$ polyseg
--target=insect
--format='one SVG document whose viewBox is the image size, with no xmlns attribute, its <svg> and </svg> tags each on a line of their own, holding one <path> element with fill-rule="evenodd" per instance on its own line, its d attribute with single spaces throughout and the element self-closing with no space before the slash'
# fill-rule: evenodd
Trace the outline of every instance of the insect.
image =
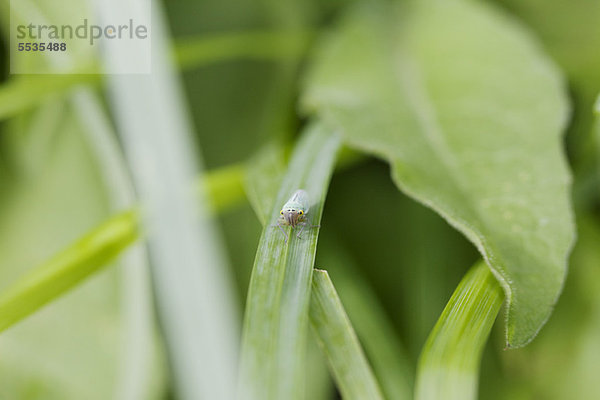
<svg viewBox="0 0 600 400">
<path fill-rule="evenodd" d="M 307 220 L 307 216 L 309 209 L 309 200 L 308 193 L 302 189 L 298 189 L 283 206 L 280 212 L 280 216 L 275 226 L 279 227 L 285 238 L 286 243 L 289 238 L 282 226 L 290 226 L 293 228 L 301 224 L 301 228 L 297 235 L 298 239 L 306 226 L 315 227 L 319 227 L 319 225 L 310 225 Z"/>
</svg>

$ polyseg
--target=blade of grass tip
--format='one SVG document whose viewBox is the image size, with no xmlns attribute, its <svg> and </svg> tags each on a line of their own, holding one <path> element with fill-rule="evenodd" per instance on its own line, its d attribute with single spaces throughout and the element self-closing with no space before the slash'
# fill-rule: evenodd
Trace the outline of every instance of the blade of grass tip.
<svg viewBox="0 0 600 400">
<path fill-rule="evenodd" d="M 263 227 L 267 224 L 279 188 L 284 177 L 287 164 L 286 160 L 289 146 L 285 146 L 277 141 L 273 141 L 262 147 L 248 162 L 246 166 L 244 180 L 246 196 Z M 310 335 L 308 344 L 306 366 L 307 373 L 305 399 L 310 400 L 326 400 L 331 398 L 333 391 L 333 383 L 330 377 L 325 358 L 316 342 L 315 337 Z M 342 151 L 339 152 L 336 166 L 339 165 Z"/>
<path fill-rule="evenodd" d="M 124 249 L 137 238 L 136 212 L 128 211 L 112 218 L 85 236 L 72 246 L 66 249 L 39 267 L 26 274 L 6 291 L 0 295 L 0 331 L 31 314 L 47 303 L 65 292 L 112 260 Z"/>
<path fill-rule="evenodd" d="M 383 399 L 379 386 L 373 374 L 346 313 L 330 279 L 327 271 L 316 269 L 313 274 L 312 291 L 310 305 L 310 322 L 319 344 L 326 356 L 337 385 L 344 399 L 367 399 L 372 400 Z"/>
<path fill-rule="evenodd" d="M 246 196 L 262 225 L 266 224 L 277 193 L 277 189 L 283 179 L 286 162 L 286 156 L 288 152 L 288 148 L 278 142 L 271 142 L 261 148 L 248 162 L 245 169 L 244 180 L 244 185 Z M 349 168 L 365 160 L 367 158 L 360 153 L 343 146 L 338 153 L 334 172 L 338 172 Z"/>
<path fill-rule="evenodd" d="M 193 135 L 180 84 L 168 56 L 171 50 L 161 2 L 140 0 L 96 0 L 95 4 L 104 22 L 127 21 L 133 16 L 144 22 L 151 16 L 152 30 L 150 62 L 151 74 L 108 75 L 107 80 L 117 125 L 122 136 L 133 178 L 144 206 L 144 222 L 148 229 L 149 248 L 153 257 L 152 274 L 158 310 L 173 370 L 174 389 L 180 399 L 233 399 L 238 349 L 238 315 L 228 267 L 219 234 L 212 220 L 207 217 L 205 196 L 201 193 L 198 200 L 192 199 L 190 187 L 201 164 L 192 141 Z M 108 65 L 124 65 L 148 54 L 132 54 L 126 49 L 109 46 L 104 53 L 104 62 Z M 128 70 L 134 70 L 133 65 L 125 65 Z"/>
<path fill-rule="evenodd" d="M 482 351 L 504 299 L 503 291 L 485 263 L 481 260 L 465 275 L 452 296 L 426 342 L 420 358 L 417 371 L 416 400 L 455 399 L 465 400 L 477 398 L 478 375 Z"/>
<path fill-rule="evenodd" d="M 414 378 L 413 366 L 390 320 L 373 290 L 359 273 L 353 261 L 344 249 L 331 240 L 326 240 L 327 236 L 320 251 L 319 262 L 328 266 L 329 273 L 334 277 L 337 291 L 346 309 L 351 322 L 359 337 L 372 366 L 377 380 L 386 399 L 391 400 L 403 400 L 412 398 Z"/>
<path fill-rule="evenodd" d="M 311 199 L 310 211 L 307 215 L 311 225 L 320 224 L 326 192 L 340 144 L 338 135 L 322 125 L 316 124 L 308 127 L 296 147 L 260 240 L 249 287 L 242 341 L 242 352 L 238 398 L 256 400 L 285 399 L 303 399 L 303 394 L 306 339 L 308 326 L 308 310 L 312 272 L 316 250 L 318 231 L 317 227 L 305 229 L 301 238 L 296 237 L 296 232 L 288 228 L 289 239 L 286 243 L 282 234 L 275 225 L 279 216 L 279 210 L 295 190 L 302 188 L 308 192 Z"/>
</svg>

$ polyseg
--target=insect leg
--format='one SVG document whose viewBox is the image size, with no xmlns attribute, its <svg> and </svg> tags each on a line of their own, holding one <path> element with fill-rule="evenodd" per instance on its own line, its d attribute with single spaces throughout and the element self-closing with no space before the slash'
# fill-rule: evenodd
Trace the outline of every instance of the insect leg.
<svg viewBox="0 0 600 400">
<path fill-rule="evenodd" d="M 300 224 L 299 222 L 299 226 L 301 224 L 302 226 L 300 230 L 297 235 L 298 238 L 300 238 L 300 236 L 305 227 L 306 227 L 307 223 L 308 222 L 301 222 Z"/>
<path fill-rule="evenodd" d="M 282 233 L 285 239 L 285 242 L 283 243 L 287 243 L 288 239 L 288 235 L 287 234 L 283 228 L 280 223 L 280 221 L 277 221 L 279 222 L 275 225 L 272 225 L 278 227 Z"/>
</svg>

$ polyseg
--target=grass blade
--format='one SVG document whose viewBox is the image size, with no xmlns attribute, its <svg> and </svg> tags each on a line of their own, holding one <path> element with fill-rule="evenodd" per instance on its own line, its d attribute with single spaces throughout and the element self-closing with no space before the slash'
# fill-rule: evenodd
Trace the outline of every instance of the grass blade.
<svg viewBox="0 0 600 400">
<path fill-rule="evenodd" d="M 153 257 L 152 274 L 157 306 L 173 371 L 174 387 L 177 396 L 182 399 L 231 399 L 234 395 L 239 337 L 237 305 L 231 286 L 228 267 L 219 234 L 211 219 L 205 217 L 207 207 L 203 193 L 195 200 L 189 190 L 195 175 L 200 172 L 200 163 L 192 141 L 193 135 L 180 84 L 168 55 L 172 49 L 161 2 L 100 0 L 94 2 L 103 21 L 127 20 L 131 16 L 152 16 L 151 74 L 107 75 L 111 102 L 119 132 L 123 140 L 128 162 L 144 208 L 144 226 L 148 227 L 149 249 Z M 122 48 L 110 47 L 103 54 L 106 66 L 132 62 L 136 57 Z M 127 70 L 136 70 L 130 65 L 126 65 Z"/>
<path fill-rule="evenodd" d="M 162 383 L 161 374 L 153 373 L 157 369 L 155 332 L 156 324 L 154 316 L 152 291 L 150 279 L 150 265 L 147 252 L 143 242 L 136 242 L 124 255 L 120 263 L 120 277 L 123 283 L 121 290 L 122 324 L 121 361 L 118 375 L 119 379 L 114 400 L 148 399 Z M 129 176 L 127 166 L 108 117 L 97 96 L 90 88 L 82 88 L 72 93 L 71 100 L 82 125 L 86 127 L 85 132 L 100 168 L 105 186 L 109 194 L 112 209 L 117 210 L 133 206 L 137 201 L 134 188 Z"/>
<path fill-rule="evenodd" d="M 69 290 L 78 282 L 88 277 L 101 268 L 109 265 L 110 260 L 116 257 L 134 241 L 138 228 L 139 216 L 137 212 L 131 209 L 109 219 L 42 265 L 36 268 L 6 289 L 0 296 L 0 331 L 19 321 Z M 197 180 L 197 190 L 206 190 L 213 211 L 222 211 L 242 200 L 243 192 L 244 168 L 236 164 L 212 171 Z M 39 282 L 35 286 L 23 285 L 24 281 Z M 114 250 L 114 254 L 107 258 L 107 247 Z M 85 243 L 85 255 L 80 253 L 81 243 Z M 26 299 L 30 296 L 44 301 L 30 301 Z M 93 259 L 96 264 L 90 269 L 88 262 Z M 55 260 L 66 260 L 58 265 Z M 77 279 L 73 280 L 73 274 L 77 274 Z M 23 303 L 28 303 L 27 307 L 23 308 Z M 113 238 L 107 243 L 107 237 Z M 14 314 L 19 318 L 10 318 Z M 49 268 L 49 264 L 56 267 Z M 130 234 L 135 236 L 130 239 Z"/>
<path fill-rule="evenodd" d="M 482 260 L 472 268 L 461 281 L 448 303 L 425 344 L 419 362 L 417 374 L 416 400 L 450 399 L 465 400 L 477 398 L 477 388 L 480 358 L 491 329 L 504 299 L 502 289 Z"/>
<path fill-rule="evenodd" d="M 61 252 L 40 267 L 27 274 L 0 296 L 0 331 L 31 314 L 113 260 L 118 254 L 137 238 L 136 212 L 129 211 L 112 218 L 85 236 L 72 246 Z"/>
<path fill-rule="evenodd" d="M 269 224 L 263 229 L 249 287 L 242 342 L 242 355 L 240 375 L 239 398 L 267 400 L 272 399 L 303 399 L 304 354 L 305 350 L 311 278 L 317 243 L 318 228 L 306 229 L 301 239 L 296 238 L 295 232 L 289 232 L 291 238 L 286 244 L 280 230 L 269 226 L 276 223 L 281 207 L 296 189 L 303 188 L 308 192 L 312 202 L 308 216 L 311 224 L 318 225 L 320 221 L 326 192 L 340 143 L 338 137 L 325 127 L 317 124 L 307 129 L 295 150 L 269 217 Z"/>
<path fill-rule="evenodd" d="M 344 399 L 368 399 L 372 400 L 383 399 L 381 392 L 346 313 L 331 281 L 327 272 L 323 270 L 315 270 L 313 274 L 312 292 L 310 306 L 310 321 L 319 343 L 327 358 L 338 387 Z"/>
<path fill-rule="evenodd" d="M 329 237 L 322 239 L 323 246 L 319 253 L 318 264 L 327 265 L 329 273 L 335 278 L 335 286 L 352 324 L 371 363 L 376 378 L 386 399 L 391 400 L 407 400 L 412 398 L 413 393 L 414 375 L 413 366 L 396 332 L 390 319 L 373 290 L 361 275 L 346 250 L 332 240 L 325 240 Z"/>
<path fill-rule="evenodd" d="M 88 277 L 102 267 L 107 266 L 112 258 L 105 257 L 106 245 L 104 239 L 108 232 L 123 232 L 113 238 L 114 242 L 110 245 L 117 249 L 112 257 L 116 257 L 133 242 L 125 232 L 136 232 L 139 215 L 133 209 L 121 214 L 116 215 L 92 230 L 78 241 L 61 252 L 47 262 L 33 270 L 8 288 L 0 297 L 0 322 L 1 330 L 5 329 L 36 311 L 45 304 L 52 301 L 73 287 L 75 283 Z M 242 165 L 233 165 L 214 170 L 207 173 L 196 182 L 198 190 L 204 189 L 208 196 L 212 210 L 216 212 L 220 212 L 243 200 L 244 177 L 247 169 Z M 40 284 L 34 288 L 22 285 L 23 281 L 35 280 L 35 276 L 43 276 L 48 285 L 55 285 L 57 290 L 47 291 L 44 283 L 40 280 Z M 46 267 L 66 254 L 70 254 L 69 258 L 73 262 L 50 270 Z M 29 302 L 28 308 L 21 311 L 21 305 L 29 295 L 45 300 Z M 72 279 L 71 275 L 62 273 L 67 269 L 78 275 L 77 281 L 72 283 L 56 283 L 63 280 L 68 281 Z M 79 251 L 81 241 L 89 244 L 86 250 L 87 256 L 75 256 Z M 89 268 L 87 262 L 93 258 L 99 264 L 93 268 Z M 9 318 L 8 315 L 18 315 L 18 318 Z"/>
</svg>

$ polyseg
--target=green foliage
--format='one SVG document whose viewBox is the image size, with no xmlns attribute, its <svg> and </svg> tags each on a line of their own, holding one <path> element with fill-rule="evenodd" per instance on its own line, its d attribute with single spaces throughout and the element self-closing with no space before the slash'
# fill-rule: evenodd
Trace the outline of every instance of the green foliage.
<svg viewBox="0 0 600 400">
<path fill-rule="evenodd" d="M 5 329 L 58 297 L 103 267 L 107 266 L 138 237 L 138 212 L 132 209 L 112 217 L 87 233 L 78 241 L 65 248 L 43 264 L 31 270 L 28 274 L 21 277 L 19 281 L 10 283 L 0 295 L 0 330 Z M 223 211 L 240 201 L 243 192 L 242 185 L 243 170 L 241 166 L 236 166 L 213 171 L 197 183 L 208 193 L 213 210 Z"/>
<path fill-rule="evenodd" d="M 370 285 L 360 273 L 348 253 L 339 245 L 334 245 L 332 240 L 321 240 L 319 265 L 327 265 L 328 272 L 333 278 L 342 303 L 350 319 L 348 323 L 348 330 L 355 330 L 372 365 L 377 380 L 386 399 L 391 400 L 406 400 L 412 398 L 412 389 L 414 382 L 414 372 L 408 356 L 401 343 L 390 319 Z M 332 363 L 349 364 L 343 368 L 352 368 L 354 363 L 348 362 L 342 353 L 330 360 Z M 328 326 L 322 327 L 317 326 L 317 333 L 323 331 L 327 332 Z M 361 385 L 361 382 L 351 382 L 352 385 Z M 322 324 L 328 325 L 327 319 L 323 319 Z M 366 398 L 358 396 L 351 396 L 347 398 Z M 322 277 L 323 282 L 330 279 Z M 311 305 L 311 317 L 314 311 Z M 331 351 L 343 351 L 336 348 Z M 312 280 L 317 280 L 315 275 Z M 345 336 L 351 335 L 347 332 Z"/>
<path fill-rule="evenodd" d="M 243 399 L 301 399 L 305 367 L 306 331 L 308 324 L 308 311 L 312 271 L 317 244 L 318 228 L 305 228 L 301 238 L 296 237 L 296 232 L 286 228 L 289 238 L 287 243 L 276 225 L 281 207 L 296 189 L 302 188 L 309 193 L 311 204 L 308 216 L 310 225 L 318 225 L 321 219 L 325 197 L 339 146 L 339 138 L 325 126 L 315 125 L 309 127 L 296 147 L 264 228 L 259 244 L 249 288 L 243 330 L 239 397 Z"/>
<path fill-rule="evenodd" d="M 393 180 L 403 191 L 439 213 L 477 246 L 505 290 L 508 304 L 507 345 L 511 347 L 523 346 L 532 340 L 549 316 L 562 288 L 566 269 L 566 259 L 575 237 L 569 198 L 570 177 L 560 147 L 567 111 L 566 100 L 557 71 L 526 34 L 491 8 L 474 2 L 453 1 L 443 2 L 425 1 L 408 8 L 359 7 L 345 19 L 340 29 L 321 46 L 307 83 L 303 103 L 306 110 L 339 128 L 350 145 L 384 158 L 391 163 Z"/>
<path fill-rule="evenodd" d="M 0 296 L 0 331 L 5 329 L 11 325 L 32 313 L 74 286 L 105 265 L 109 263 L 126 247 L 138 237 L 135 222 L 136 216 L 135 212 L 127 212 L 116 216 L 82 238 L 76 243 L 55 256 L 44 264 L 23 277 Z"/>
<path fill-rule="evenodd" d="M 286 59 L 297 60 L 305 51 L 310 34 L 306 32 L 243 32 L 238 34 L 216 35 L 214 37 L 188 38 L 180 40 L 176 49 L 175 57 L 180 68 L 186 69 L 230 59 L 248 59 L 281 61 Z"/>
<path fill-rule="evenodd" d="M 207 0 L 164 3 L 176 44 L 158 55 L 174 58 L 180 69 L 203 158 L 211 169 L 194 187 L 208 194 L 209 217 L 217 216 L 242 299 L 247 297 L 239 398 L 289 398 L 324 400 L 333 398 L 333 382 L 326 370 L 326 360 L 342 398 L 407 399 L 458 398 L 510 399 L 596 399 L 600 327 L 598 206 L 600 198 L 600 71 L 599 1 L 491 0 L 484 2 L 454 0 L 333 2 Z M 100 122 L 76 93 L 103 98 L 101 75 L 9 76 L 0 88 L 0 398 L 30 400 L 183 397 L 174 387 L 183 374 L 157 355 L 151 318 L 141 327 L 138 320 L 153 304 L 130 301 L 142 283 L 128 274 L 127 256 L 117 268 L 98 273 L 144 232 L 133 209 L 108 218 L 107 204 L 116 167 L 89 134 Z M 272 226 L 284 201 L 298 186 L 307 189 L 318 205 L 310 210 L 312 223 L 321 225 L 285 242 L 279 229 Z M 41 12 L 50 22 L 55 12 L 74 12 L 85 5 L 77 0 L 19 0 L 20 17 L 26 21 L 28 12 Z M 1 49 L 8 47 L 9 0 L 0 0 Z M 189 341 L 178 341 L 178 352 L 205 344 L 206 329 L 198 329 Z M 504 297 L 509 301 L 507 330 L 500 322 L 487 338 Z M 560 298 L 573 232 L 573 208 L 577 214 L 578 240 L 569 260 L 568 278 Z M 218 324 L 227 318 L 221 299 L 208 304 Z M 218 371 L 214 357 L 193 357 L 208 372 Z M 310 319 L 324 354 L 306 337 Z M 527 348 L 504 351 L 531 340 L 552 312 L 547 325 Z M 562 153 L 564 129 L 574 188 Z M 94 105 L 99 115 L 114 104 L 110 97 Z M 300 96 L 300 109 L 312 120 L 299 119 L 292 103 Z M 192 384 L 211 375 L 184 371 Z M 367 156 L 375 155 L 391 164 L 392 180 L 382 163 Z M 305 62 L 309 67 L 298 91 L 298 74 Z M 465 274 L 465 268 L 479 258 L 478 249 L 485 259 Z M 319 237 L 316 263 L 330 272 L 312 271 Z M 106 117 L 104 134 L 112 135 L 112 121 Z M 152 114 L 182 111 L 161 107 Z M 142 329 L 140 337 L 131 336 L 135 324 Z M 123 139 L 118 116 L 115 135 Z M 171 324 L 162 320 L 161 331 L 169 331 Z M 293 132 L 304 132 L 293 146 Z M 129 381 L 137 390 L 122 391 Z M 156 258 L 156 241 L 148 253 Z M 444 304 L 464 275 L 444 310 Z"/>
<path fill-rule="evenodd" d="M 316 334 L 320 345 L 327 358 L 338 387 L 343 397 L 347 399 L 363 399 L 382 400 L 383 397 L 348 318 L 327 272 L 323 270 L 315 270 L 313 274 L 310 314 L 311 325 Z"/>
<path fill-rule="evenodd" d="M 558 2 L 548 2 L 541 0 L 498 0 L 498 2 L 528 24 L 536 33 L 544 44 L 545 49 L 549 52 L 564 70 L 566 74 L 574 83 L 578 91 L 583 91 L 588 99 L 592 99 L 600 88 L 600 71 L 597 67 L 600 63 L 600 55 L 596 50 L 600 44 L 600 26 L 596 23 L 600 17 L 600 3 L 592 0 L 575 0 L 570 2 L 568 7 Z"/>
<path fill-rule="evenodd" d="M 234 35 L 217 35 L 213 37 L 190 38 L 182 39 L 176 44 L 174 57 L 177 64 L 182 70 L 195 68 L 225 61 L 248 58 L 264 61 L 272 60 L 299 59 L 307 46 L 307 42 L 310 37 L 309 33 L 254 32 L 250 33 L 246 32 Z M 65 75 L 42 75 L 20 76 L 12 79 L 0 88 L 0 120 L 16 116 L 41 104 L 54 95 L 64 95 L 79 85 L 92 85 L 97 86 L 101 81 L 101 75 L 89 74 L 69 74 Z"/>
<path fill-rule="evenodd" d="M 600 52 L 596 51 L 600 46 L 600 24 L 596 23 L 600 18 L 600 2 L 592 0 L 573 0 L 567 4 L 559 1 L 527 0 L 497 0 L 500 4 L 508 9 L 517 18 L 527 23 L 528 27 L 539 37 L 548 53 L 562 69 L 568 82 L 573 104 L 571 119 L 566 142 L 575 178 L 575 201 L 581 202 L 583 207 L 589 207 L 597 198 L 597 188 L 600 184 L 600 177 L 597 173 L 597 164 L 598 156 L 595 151 L 593 129 L 594 118 L 590 111 L 600 89 Z"/>
<path fill-rule="evenodd" d="M 464 400 L 477 398 L 477 386 L 481 354 L 491 329 L 504 299 L 502 290 L 485 264 L 481 261 L 471 269 L 460 283 L 426 342 L 419 362 L 415 398 L 419 400 L 450 399 Z"/>
<path fill-rule="evenodd" d="M 97 81 L 95 75 L 67 75 L 58 77 L 53 75 L 47 76 L 41 76 L 29 77 L 24 79 L 18 79 L 7 83 L 0 88 L 0 120 L 17 115 L 22 112 L 38 105 L 53 95 L 59 93 L 63 93 L 79 84 Z"/>
<path fill-rule="evenodd" d="M 11 163 L 2 165 L 5 179 L 0 179 L 2 202 L 0 217 L 0 249 L 1 295 L 11 290 L 25 275 L 36 276 L 35 268 L 42 269 L 79 238 L 109 218 L 106 201 L 99 174 L 93 163 L 93 154 L 85 142 L 84 131 L 67 103 L 55 100 L 44 107 L 11 122 L 2 134 L 4 152 L 11 155 Z M 100 399 L 111 398 L 121 383 L 120 366 L 126 356 L 120 347 L 125 333 L 122 323 L 124 301 L 120 294 L 128 286 L 121 279 L 121 269 L 113 269 L 96 273 L 87 262 L 101 253 L 87 258 L 82 254 L 70 252 L 94 278 L 90 280 L 81 280 L 65 295 L 59 291 L 61 283 L 53 282 L 54 286 L 38 286 L 39 292 L 29 292 L 30 298 L 19 304 L 36 305 L 51 293 L 60 296 L 25 319 L 1 333 L 0 346 L 4 355 L 0 363 L 0 397 L 26 399 L 42 398 L 52 400 L 75 398 Z M 154 368 L 156 364 L 147 362 L 152 381 L 147 391 L 160 397 L 164 381 Z M 69 280 L 81 273 L 71 269 L 74 265 L 65 264 L 68 270 L 54 269 L 56 273 L 68 272 L 63 278 Z M 155 359 L 152 350 L 146 354 L 148 361 Z M 57 278 L 48 276 L 48 283 Z M 98 239 L 97 244 L 109 244 Z"/>
<path fill-rule="evenodd" d="M 273 209 L 273 203 L 275 200 L 281 183 L 284 177 L 286 165 L 283 149 L 274 143 L 270 143 L 262 149 L 249 161 L 246 175 L 245 186 L 245 191 L 249 201 L 253 208 L 263 228 L 271 218 L 270 214 Z"/>
</svg>

